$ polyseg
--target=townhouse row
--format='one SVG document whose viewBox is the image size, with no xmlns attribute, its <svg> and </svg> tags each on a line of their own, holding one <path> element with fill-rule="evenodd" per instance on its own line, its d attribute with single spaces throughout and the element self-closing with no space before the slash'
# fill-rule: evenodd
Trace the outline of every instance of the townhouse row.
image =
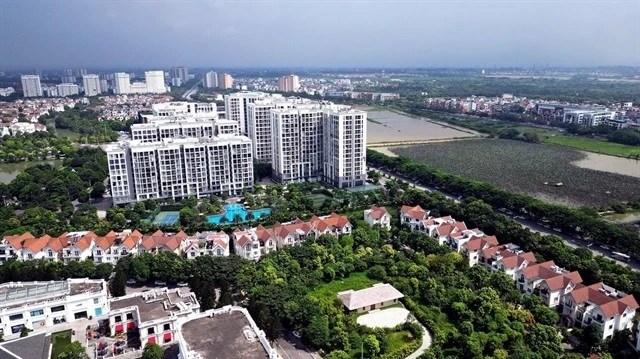
<svg viewBox="0 0 640 359">
<path fill-rule="evenodd" d="M 319 236 L 323 234 L 341 235 L 351 233 L 352 226 L 346 217 L 333 213 L 323 216 L 313 216 L 307 223 L 299 219 L 284 223 L 277 223 L 269 230 L 262 226 L 234 231 L 231 236 L 224 232 L 199 232 L 191 236 L 182 231 L 175 233 L 165 233 L 159 230 L 150 235 L 144 235 L 136 230 L 127 230 L 117 233 L 112 231 L 104 236 L 99 236 L 91 231 L 64 233 L 57 237 L 46 235 L 37 238 L 28 232 L 19 235 L 5 236 L 0 243 L 0 263 L 13 258 L 23 261 L 41 259 L 66 263 L 73 261 L 80 261 L 91 258 L 96 263 L 107 263 L 116 264 L 120 258 L 133 254 L 171 252 L 192 259 L 205 255 L 218 256 L 230 256 L 230 242 L 232 236 L 235 247 L 235 253 L 245 258 L 256 260 L 268 253 L 284 246 L 299 244 L 308 236 Z"/>
<path fill-rule="evenodd" d="M 558 309 L 562 316 L 562 323 L 569 327 L 576 326 L 587 326 L 594 323 L 602 327 L 603 339 L 610 339 L 616 331 L 632 328 L 638 304 L 634 296 L 617 290 L 601 282 L 585 286 L 579 272 L 575 271 L 571 272 L 550 261 L 539 263 L 532 252 L 525 252 L 513 243 L 500 244 L 495 236 L 488 236 L 478 229 L 468 229 L 464 222 L 459 222 L 450 216 L 437 218 L 430 216 L 430 212 L 420 207 L 401 206 L 400 215 L 401 224 L 408 226 L 413 232 L 419 232 L 437 239 L 440 245 L 447 245 L 468 259 L 470 266 L 484 265 L 492 272 L 500 271 L 506 273 L 520 290 L 527 295 L 538 295 L 547 306 Z"/>
</svg>

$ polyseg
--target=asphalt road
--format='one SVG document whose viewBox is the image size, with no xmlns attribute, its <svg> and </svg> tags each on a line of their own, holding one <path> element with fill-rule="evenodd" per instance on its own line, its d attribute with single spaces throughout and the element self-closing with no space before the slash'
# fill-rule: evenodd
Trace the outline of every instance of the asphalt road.
<svg viewBox="0 0 640 359">
<path fill-rule="evenodd" d="M 198 91 L 199 82 L 195 82 L 197 83 L 193 86 L 182 95 L 183 98 L 187 100 L 191 100 L 191 96 L 197 93 Z"/>
<path fill-rule="evenodd" d="M 578 238 L 557 232 L 531 221 L 511 217 L 511 219 L 519 223 L 522 227 L 543 235 L 554 235 L 563 239 L 566 244 L 574 248 L 582 247 L 590 249 L 594 256 L 603 256 L 621 265 L 630 267 L 636 271 L 640 271 L 640 262 L 632 258 L 629 263 L 617 260 L 611 257 L 612 251 L 598 247 L 595 245 L 588 247 L 589 242 Z M 369 166 L 370 170 L 374 170 L 396 179 L 402 180 L 410 184 L 414 187 L 418 189 L 430 192 L 439 192 L 447 198 L 456 202 L 459 203 L 459 198 L 450 195 L 431 187 L 417 184 L 413 181 L 407 178 Z M 386 177 L 381 177 L 380 182 L 383 186 L 386 182 Z"/>
<path fill-rule="evenodd" d="M 296 338 L 290 331 L 284 330 L 282 338 L 277 340 L 276 346 L 275 346 L 278 353 L 282 359 L 318 359 L 321 357 L 314 353 L 303 344 L 300 339 Z"/>
</svg>

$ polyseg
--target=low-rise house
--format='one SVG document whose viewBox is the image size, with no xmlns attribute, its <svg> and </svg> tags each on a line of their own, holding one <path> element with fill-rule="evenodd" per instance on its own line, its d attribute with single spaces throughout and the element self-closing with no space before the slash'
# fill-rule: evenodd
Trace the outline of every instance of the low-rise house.
<svg viewBox="0 0 640 359">
<path fill-rule="evenodd" d="M 447 236 L 446 243 L 448 246 L 460 253 L 462 252 L 462 246 L 470 240 L 474 238 L 479 238 L 485 236 L 485 234 L 477 228 L 473 229 L 467 229 L 459 230 L 459 229 L 467 226 L 462 222 L 455 222 L 452 226 L 451 233 Z"/>
<path fill-rule="evenodd" d="M 81 261 L 89 258 L 92 254 L 92 249 L 95 244 L 96 234 L 91 231 L 84 232 L 74 232 L 68 233 L 66 237 L 67 245 L 62 250 L 62 260 L 66 264 L 72 261 Z"/>
<path fill-rule="evenodd" d="M 405 224 L 409 226 L 411 230 L 416 231 L 420 231 L 424 230 L 422 221 L 428 218 L 430 212 L 423 209 L 418 205 L 414 207 L 403 205 L 400 211 L 400 216 L 401 224 Z"/>
<path fill-rule="evenodd" d="M 485 236 L 483 237 L 476 237 L 469 240 L 465 242 L 460 245 L 460 253 L 468 257 L 470 267 L 474 265 L 478 264 L 480 256 L 480 252 L 488 248 L 498 246 L 499 242 L 495 236 Z"/>
<path fill-rule="evenodd" d="M 19 336 L 23 328 L 34 330 L 39 330 L 61 324 L 68 323 L 85 318 L 101 316 L 109 311 L 109 306 L 107 300 L 107 283 L 103 280 L 91 280 L 86 277 L 81 279 L 69 279 L 65 281 L 27 282 L 10 282 L 0 284 L 0 330 L 6 339 Z"/>
<path fill-rule="evenodd" d="M 384 207 L 378 207 L 374 205 L 369 209 L 364 211 L 364 219 L 370 226 L 379 225 L 383 228 L 389 230 L 391 229 L 391 217 L 386 208 Z"/>
<path fill-rule="evenodd" d="M 22 254 L 23 242 L 28 239 L 32 239 L 36 238 L 29 232 L 26 232 L 20 235 L 15 235 L 7 236 L 3 237 L 2 242 L 0 245 L 0 261 L 3 262 L 15 257 L 22 260 Z"/>
<path fill-rule="evenodd" d="M 207 232 L 197 233 L 193 236 L 188 238 L 185 251 L 187 259 L 194 259 L 200 256 L 208 255 L 215 256 L 229 256 L 229 248 L 230 236 L 223 231 L 218 232 Z"/>
<path fill-rule="evenodd" d="M 462 222 L 458 222 L 454 220 L 446 223 L 439 224 L 435 229 L 435 233 L 434 237 L 438 239 L 439 245 L 443 245 L 447 243 L 452 243 L 452 247 L 457 251 L 458 247 L 454 246 L 454 242 L 451 237 L 459 237 L 464 236 L 462 232 L 467 231 L 466 223 Z"/>
<path fill-rule="evenodd" d="M 275 251 L 277 247 L 276 241 L 271 232 L 260 225 L 257 227 L 243 230 L 237 229 L 233 232 L 234 246 L 236 254 L 242 257 L 253 260 L 257 260 L 272 251 Z"/>
<path fill-rule="evenodd" d="M 331 213 L 330 215 L 322 216 L 318 217 L 314 215 L 309 222 L 314 232 L 316 237 L 324 234 L 328 234 L 332 235 L 337 236 L 345 234 L 351 234 L 352 226 L 346 216 L 342 216 L 335 213 Z"/>
<path fill-rule="evenodd" d="M 147 292 L 140 292 L 122 297 L 112 299 L 110 303 L 110 309 L 108 321 L 111 335 L 130 331 L 138 329 L 143 348 L 147 343 L 154 343 L 162 345 L 171 343 L 176 340 L 177 319 L 199 312 L 200 306 L 194 293 L 181 293 L 179 289 L 168 290 L 167 287 Z"/>
<path fill-rule="evenodd" d="M 276 222 L 273 227 L 272 230 L 264 232 L 276 239 L 277 247 L 280 248 L 287 246 L 301 245 L 308 237 L 315 234 L 311 223 L 297 219 L 294 221 L 282 223 Z M 264 227 L 259 226 L 258 229 L 264 229 Z"/>
<path fill-rule="evenodd" d="M 532 265 L 523 269 L 518 277 L 517 284 L 520 290 L 527 294 L 538 294 L 546 305 L 550 307 L 555 307 L 562 304 L 562 298 L 574 289 L 578 284 L 582 283 L 582 279 L 578 271 L 570 272 L 555 265 L 554 261 L 548 261 L 543 263 Z"/>
<path fill-rule="evenodd" d="M 501 271 L 505 273 L 515 281 L 518 277 L 521 271 L 528 266 L 536 263 L 535 255 L 531 252 L 523 252 L 518 246 L 511 244 L 489 248 L 484 250 L 481 259 L 484 259 L 484 263 L 492 272 Z"/>
<path fill-rule="evenodd" d="M 405 296 L 391 285 L 386 283 L 378 283 L 369 288 L 356 291 L 352 290 L 344 291 L 337 294 L 338 298 L 342 301 L 345 307 L 349 311 L 354 311 L 361 313 L 386 307 L 396 303 Z"/>
<path fill-rule="evenodd" d="M 185 247 L 186 243 L 185 241 L 188 237 L 185 232 L 181 231 L 175 234 L 162 232 L 161 230 L 158 230 L 149 236 L 144 236 L 140 245 L 137 250 L 141 253 L 149 253 L 156 254 L 162 252 L 172 252 L 177 255 L 181 255 Z"/>
<path fill-rule="evenodd" d="M 570 292 L 564 296 L 562 311 L 564 323 L 571 327 L 578 324 L 584 327 L 594 323 L 601 326 L 603 335 L 602 340 L 610 339 L 616 331 L 632 328 L 638 304 L 633 295 L 628 295 L 600 282 L 589 286 L 579 284 Z"/>
<path fill-rule="evenodd" d="M 22 244 L 21 259 L 25 260 L 44 259 L 45 254 L 42 250 L 44 249 L 52 238 L 52 237 L 46 234 L 42 236 L 37 238 L 30 238 L 25 240 Z"/>
</svg>

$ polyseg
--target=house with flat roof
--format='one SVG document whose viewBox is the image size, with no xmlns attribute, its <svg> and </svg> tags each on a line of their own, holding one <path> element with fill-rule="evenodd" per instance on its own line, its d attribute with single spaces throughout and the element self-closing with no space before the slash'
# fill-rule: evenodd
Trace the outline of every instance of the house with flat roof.
<svg viewBox="0 0 640 359">
<path fill-rule="evenodd" d="M 356 291 L 352 290 L 345 291 L 338 293 L 338 297 L 343 303 L 345 307 L 348 311 L 356 311 L 360 313 L 382 308 L 392 305 L 398 302 L 398 301 L 405 296 L 391 285 L 386 283 L 378 283 L 369 288 Z"/>
<path fill-rule="evenodd" d="M 145 292 L 140 292 L 125 296 L 111 299 L 110 303 L 111 309 L 108 320 L 111 335 L 135 330 L 139 330 L 142 347 L 148 343 L 166 344 L 171 343 L 175 340 L 176 322 L 178 318 L 185 317 L 190 314 L 199 312 L 200 306 L 194 293 L 181 293 L 180 288 L 172 289 L 163 288 Z"/>
<path fill-rule="evenodd" d="M 109 312 L 109 304 L 107 300 L 107 283 L 103 280 L 91 280 L 87 278 L 80 278 L 61 281 L 27 282 L 11 282 L 0 284 L 0 328 L 6 340 L 19 336 L 23 328 L 37 330 L 85 318 L 101 316 Z"/>
</svg>

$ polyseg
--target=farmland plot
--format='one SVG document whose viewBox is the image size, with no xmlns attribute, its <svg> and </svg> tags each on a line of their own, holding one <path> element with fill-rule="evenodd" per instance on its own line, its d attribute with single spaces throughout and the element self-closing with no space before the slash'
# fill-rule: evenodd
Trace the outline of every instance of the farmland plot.
<svg viewBox="0 0 640 359">
<path fill-rule="evenodd" d="M 528 194 L 545 201 L 565 204 L 572 206 L 609 204 L 617 200 L 626 201 L 640 197 L 640 178 L 579 167 L 571 163 L 583 160 L 587 155 L 583 152 L 562 146 L 543 144 L 532 144 L 518 141 L 502 140 L 467 140 L 469 141 L 450 142 L 390 148 L 393 152 L 401 156 L 406 156 L 447 172 L 469 178 L 493 183 L 509 191 Z M 555 185 L 562 182 L 561 186 Z"/>
</svg>

